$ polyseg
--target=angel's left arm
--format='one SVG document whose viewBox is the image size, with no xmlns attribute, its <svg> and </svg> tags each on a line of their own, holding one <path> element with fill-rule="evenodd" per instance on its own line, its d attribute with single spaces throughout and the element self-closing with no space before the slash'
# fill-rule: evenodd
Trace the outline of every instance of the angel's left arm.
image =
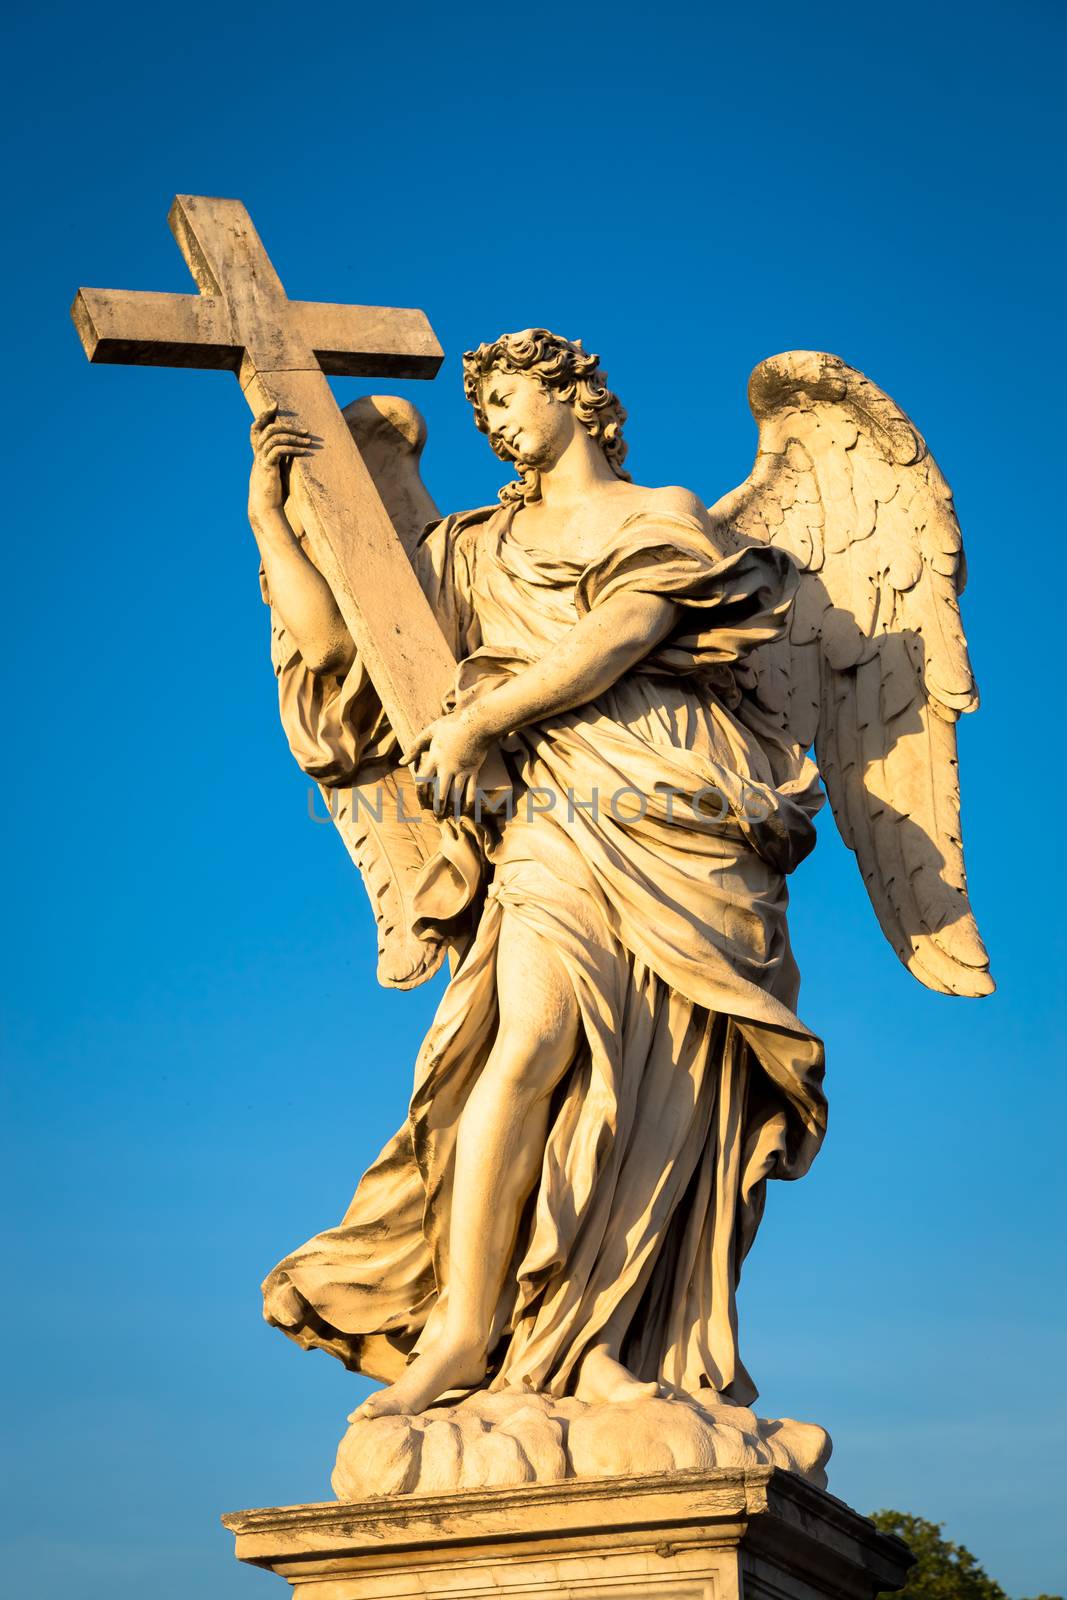
<svg viewBox="0 0 1067 1600">
<path fill-rule="evenodd" d="M 429 725 L 406 754 L 406 761 L 421 755 L 419 781 L 439 780 L 438 808 L 443 809 L 453 797 L 470 804 L 480 766 L 494 741 L 507 733 L 594 700 L 661 643 L 675 625 L 679 606 L 663 596 L 632 591 L 619 591 L 582 616 L 544 656 L 486 695 Z"/>
<path fill-rule="evenodd" d="M 618 593 L 579 619 L 545 655 L 470 708 L 473 724 L 490 741 L 526 725 L 594 700 L 661 643 L 675 625 L 679 606 L 663 596 L 630 591 Z"/>
</svg>

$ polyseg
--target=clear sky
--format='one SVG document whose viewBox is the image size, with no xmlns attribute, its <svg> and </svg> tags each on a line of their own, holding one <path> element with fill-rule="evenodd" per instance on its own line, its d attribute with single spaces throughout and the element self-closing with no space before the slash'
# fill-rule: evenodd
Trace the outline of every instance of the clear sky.
<svg viewBox="0 0 1067 1600">
<path fill-rule="evenodd" d="M 743 1347 L 766 1413 L 821 1421 L 835 1436 L 831 1488 L 861 1510 L 890 1504 L 944 1522 L 1015 1596 L 1063 1587 L 1067 1568 L 1056 1484 L 1064 1457 L 1062 882 L 1063 12 L 1056 4 L 678 6 L 278 6 L 251 7 L 25 6 L 8 26 L 5 585 L 8 895 L 3 927 L 11 1236 L 7 1249 L 5 1413 L 15 1429 L 2 1562 L 10 1592 L 47 1600 L 266 1596 L 278 1580 L 238 1568 L 216 1516 L 228 1508 L 321 1499 L 345 1416 L 367 1387 L 324 1356 L 303 1354 L 260 1322 L 258 1281 L 283 1253 L 341 1216 L 359 1174 L 403 1116 L 413 1060 L 438 992 L 384 993 L 373 982 L 374 933 L 361 886 L 332 830 L 308 821 L 307 791 L 278 727 L 253 544 L 244 519 L 248 412 L 230 375 L 89 367 L 66 315 L 78 284 L 187 291 L 191 282 L 164 220 L 176 190 L 241 197 L 293 296 L 424 306 L 448 354 L 433 385 L 406 385 L 430 419 L 426 478 L 443 509 L 489 501 L 505 473 L 473 426 L 459 387 L 461 350 L 511 328 L 545 323 L 599 351 L 630 412 L 631 467 L 643 482 L 682 482 L 712 501 L 747 474 L 756 437 L 743 389 L 757 359 L 793 346 L 833 350 L 871 375 L 917 419 L 956 492 L 972 573 L 964 614 L 985 702 L 961 733 L 971 889 L 1001 988 L 988 1002 L 951 1001 L 920 989 L 883 942 L 854 867 L 826 819 L 819 851 L 794 880 L 794 936 L 804 976 L 801 1013 L 828 1040 L 831 1123 L 826 1149 L 803 1184 L 774 1186 L 742 1292 Z"/>
</svg>

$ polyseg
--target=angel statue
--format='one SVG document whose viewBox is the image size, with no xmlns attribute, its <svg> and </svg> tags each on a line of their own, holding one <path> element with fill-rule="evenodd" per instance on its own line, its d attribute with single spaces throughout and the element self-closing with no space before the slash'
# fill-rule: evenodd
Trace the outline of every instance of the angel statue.
<svg viewBox="0 0 1067 1600">
<path fill-rule="evenodd" d="M 264 1282 L 266 1320 L 294 1339 L 386 1384 L 356 1410 L 333 1482 L 342 1497 L 450 1484 L 517 1481 L 725 1461 L 777 1460 L 818 1478 L 829 1447 L 821 1428 L 753 1418 L 755 1387 L 739 1356 L 735 1292 L 772 1180 L 802 1177 L 824 1138 L 823 1043 L 797 1016 L 798 975 L 787 932 L 787 876 L 813 847 L 821 777 L 888 941 L 922 984 L 948 994 L 982 996 L 994 987 L 967 895 L 960 832 L 955 720 L 978 704 L 957 602 L 965 579 L 960 533 L 948 487 L 917 430 L 889 397 L 835 356 L 795 351 L 761 362 L 748 385 L 760 441 L 751 476 L 709 510 L 687 488 L 642 488 L 625 471 L 624 410 L 593 353 L 541 328 L 484 343 L 463 358 L 464 387 L 477 426 L 516 473 L 496 504 L 439 518 L 419 476 L 423 422 L 406 401 L 360 400 L 346 414 L 459 664 L 452 699 L 409 749 L 401 750 L 286 493 L 290 465 L 319 446 L 303 417 L 267 412 L 254 423 L 249 515 L 259 545 L 283 724 L 299 766 L 321 785 L 377 908 L 382 980 L 409 988 L 450 958 L 450 978 L 416 1063 L 408 1117 L 360 1182 L 343 1220 L 284 1258 Z M 507 773 L 504 804 L 480 781 L 493 761 Z"/>
</svg>

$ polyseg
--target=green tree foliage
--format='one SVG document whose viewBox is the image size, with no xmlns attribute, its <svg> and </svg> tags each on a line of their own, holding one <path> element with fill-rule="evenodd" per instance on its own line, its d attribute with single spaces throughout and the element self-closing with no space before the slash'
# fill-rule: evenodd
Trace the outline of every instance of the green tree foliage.
<svg viewBox="0 0 1067 1600">
<path fill-rule="evenodd" d="M 881 1531 L 901 1538 L 910 1548 L 917 1559 L 905 1587 L 897 1593 L 896 1600 L 1008 1600 L 1008 1596 L 998 1583 L 989 1577 L 969 1550 L 944 1538 L 941 1525 L 894 1510 L 885 1509 L 873 1513 L 872 1520 Z M 1062 1597 L 1041 1595 L 1035 1600 L 1062 1600 Z"/>
</svg>

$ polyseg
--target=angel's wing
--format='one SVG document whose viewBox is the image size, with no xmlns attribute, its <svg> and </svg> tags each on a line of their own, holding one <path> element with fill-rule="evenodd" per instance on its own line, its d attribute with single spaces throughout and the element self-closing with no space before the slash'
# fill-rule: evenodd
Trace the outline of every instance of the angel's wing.
<svg viewBox="0 0 1067 1600">
<path fill-rule="evenodd" d="M 927 987 L 973 997 L 992 992 L 989 962 L 969 904 L 962 848 L 955 723 L 979 703 L 957 602 L 966 577 L 961 538 L 949 488 L 917 430 L 889 396 L 833 355 L 794 351 L 762 361 L 749 380 L 749 402 L 759 425 L 758 457 L 747 481 L 710 509 L 721 535 L 778 544 L 794 558 L 802 577 L 787 636 L 753 654 L 759 703 L 795 741 L 814 750 L 840 832 L 855 854 L 881 927 L 900 958 Z"/>
<path fill-rule="evenodd" d="M 409 768 L 390 763 L 361 773 L 361 782 L 350 790 L 322 791 L 335 825 L 361 874 L 376 919 L 378 940 L 378 981 L 387 986 L 406 990 L 423 983 L 439 969 L 447 950 L 443 944 L 414 935 L 412 897 L 416 879 L 439 843 L 436 822 L 422 809 Z M 344 415 L 399 536 L 410 554 L 427 523 L 440 515 L 421 479 L 418 466 L 426 436 L 425 420 L 409 401 L 395 397 L 365 396 L 345 408 Z"/>
</svg>

